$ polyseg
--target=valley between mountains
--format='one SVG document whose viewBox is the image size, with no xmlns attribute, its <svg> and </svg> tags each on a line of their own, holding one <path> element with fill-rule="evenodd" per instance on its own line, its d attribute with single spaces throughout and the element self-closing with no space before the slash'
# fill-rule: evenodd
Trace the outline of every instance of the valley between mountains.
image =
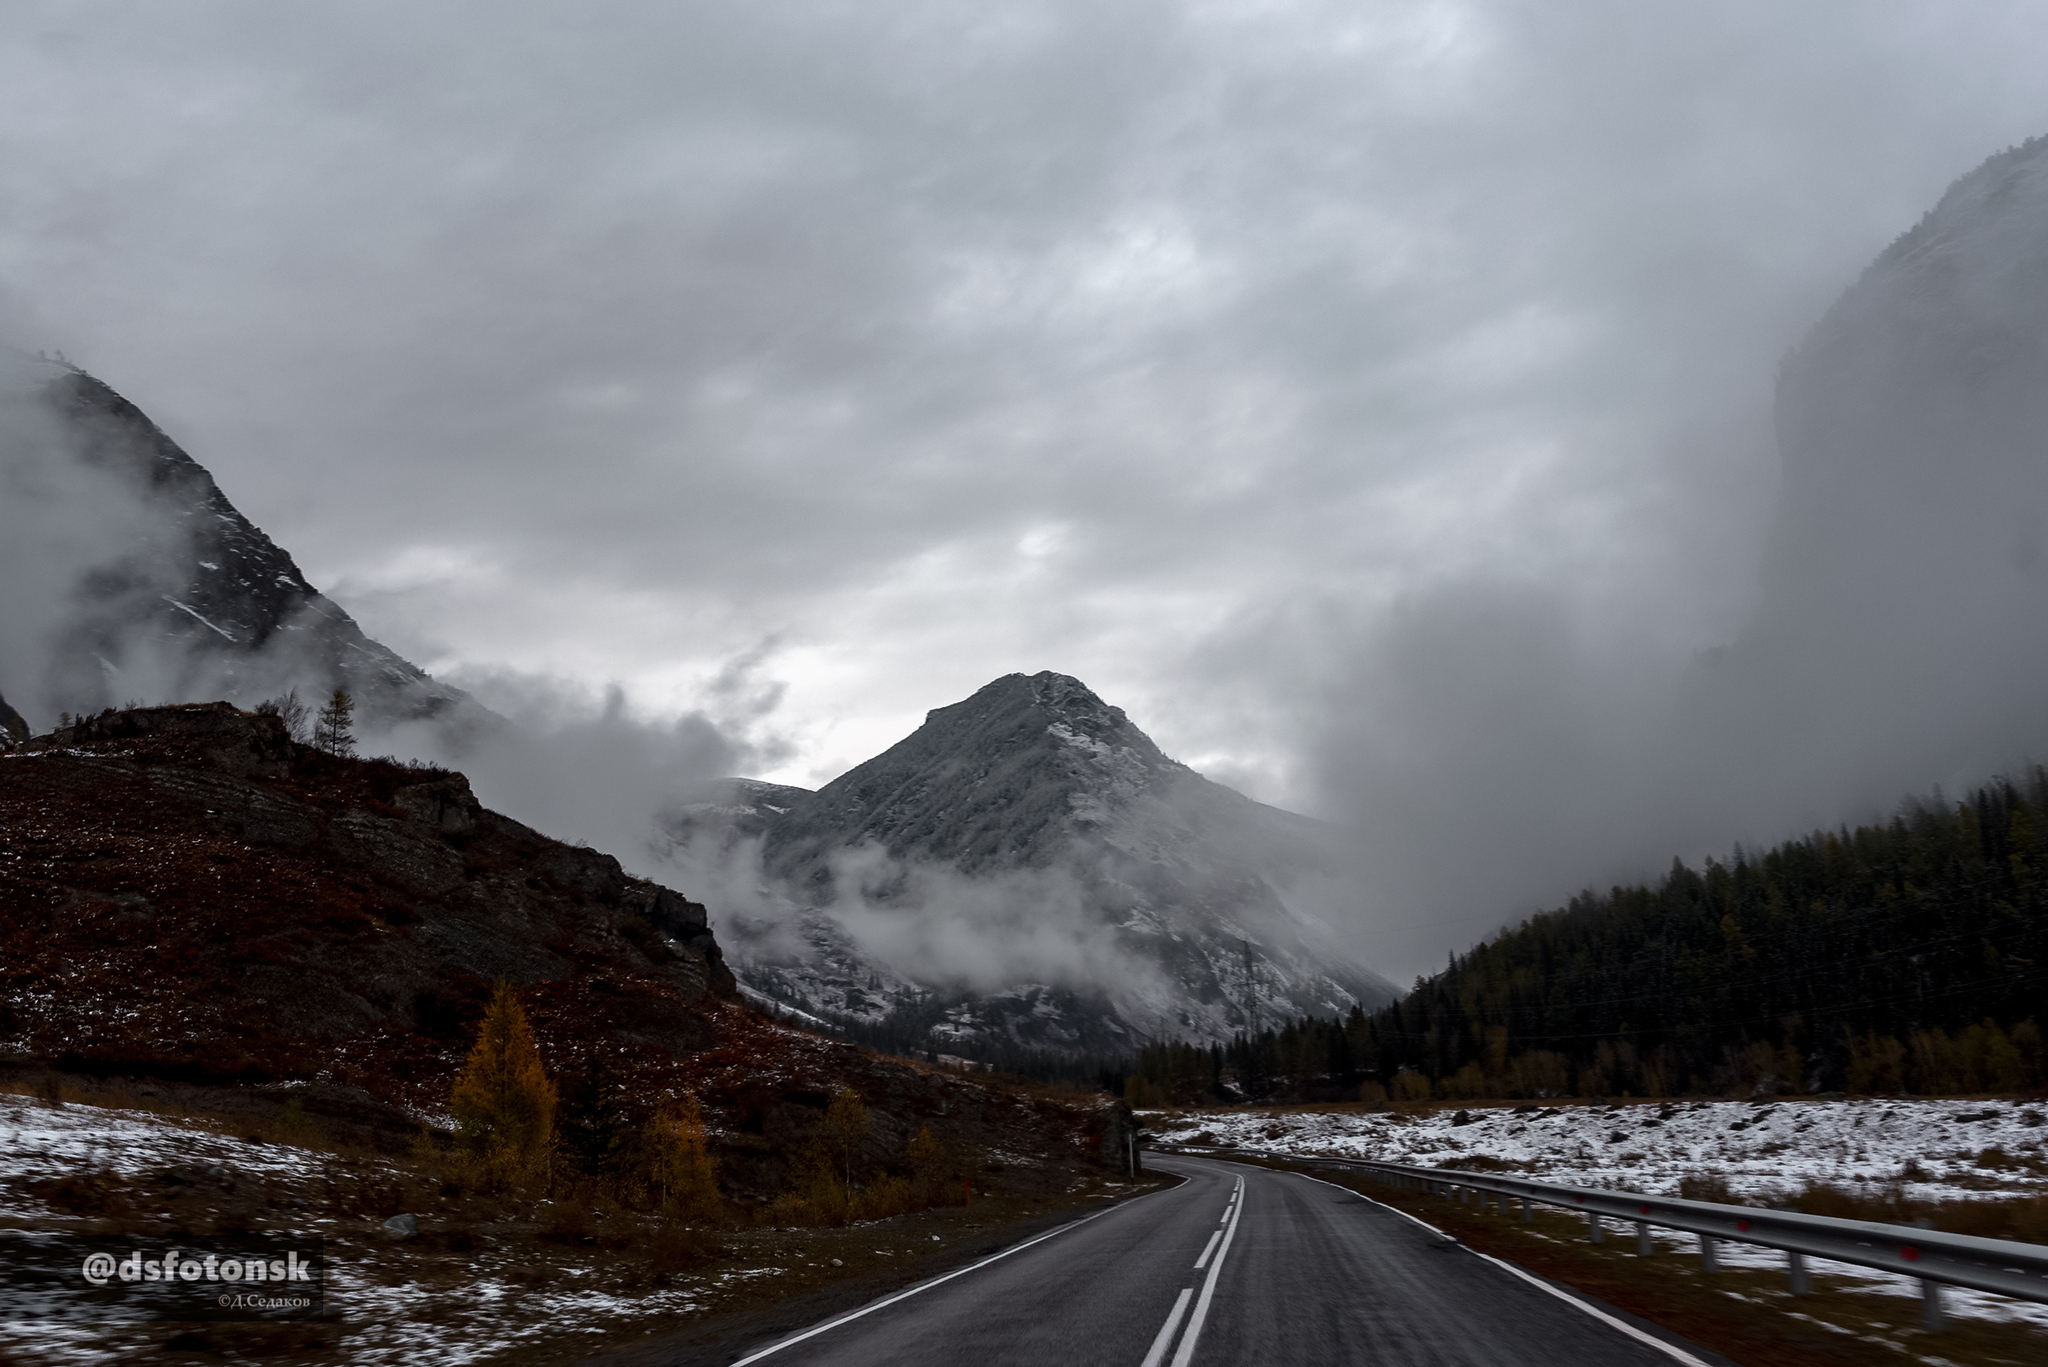
<svg viewBox="0 0 2048 1367">
<path fill-rule="evenodd" d="M 66 360 L 0 349 L 0 490 L 60 532 L 0 573 L 20 636 L 0 644 L 0 1020 L 0 1359 L 30 1367 L 139 1361 L 558 1364 L 1036 1361 L 1497 1363 L 2008 1364 L 2048 1361 L 2048 1281 L 1971 1292 L 1947 1325 L 1930 1226 L 2001 1269 L 2048 1267 L 2048 749 L 2048 138 L 1991 156 L 1878 256 L 1779 367 L 1776 416 L 1784 483 L 1751 614 L 1613 723 L 1576 696 L 1536 752 L 1589 747 L 1533 790 L 1441 762 L 1422 740 L 1339 825 L 1255 801 L 1171 757 L 1114 701 L 1036 659 L 932 710 L 901 740 L 812 789 L 736 775 L 756 757 L 701 711 L 635 734 L 652 754 L 588 746 L 560 719 L 495 709 L 370 636 L 139 406 Z M 333 1313 L 160 1319 L 69 1278 L 81 1240 L 201 1242 L 263 1237 L 323 1240 Z M 1519 1173 L 1644 1197 L 1632 1252 L 1566 1214 L 1493 1229 L 1439 1191 L 1372 1194 L 1327 1159 L 1404 1159 L 1433 1173 Z M 1848 1222 L 1914 1266 L 1871 1275 L 1831 1268 L 1812 1312 L 1796 1246 L 1729 1256 L 1648 1230 L 1650 1195 L 1709 1201 L 1743 1234 L 1764 1208 Z M 1452 923 L 1493 926 L 1404 990 L 1381 973 L 1393 930 L 1448 936 Z M 1398 685 L 1522 702 L 1524 678 L 1465 664 Z M 1529 890 L 1468 896 L 1468 856 Z M 1412 842 L 1435 892 L 1380 876 Z M 1548 661 L 1547 617 L 1513 638 Z"/>
</svg>

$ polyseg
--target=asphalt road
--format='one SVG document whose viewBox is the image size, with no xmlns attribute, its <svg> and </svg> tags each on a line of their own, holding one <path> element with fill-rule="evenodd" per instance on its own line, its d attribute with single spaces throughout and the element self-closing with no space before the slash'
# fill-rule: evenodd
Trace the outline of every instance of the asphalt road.
<svg viewBox="0 0 2048 1367">
<path fill-rule="evenodd" d="M 1148 1164 L 1189 1178 L 1182 1186 L 1123 1204 L 972 1266 L 740 1356 L 737 1362 L 771 1367 L 1008 1367 L 1012 1364 L 1058 1367 L 1222 1367 L 1226 1364 L 1387 1364 L 1391 1367 L 1664 1367 L 1701 1359 L 1650 1342 L 1354 1193 L 1294 1174 L 1186 1157 L 1150 1155 Z"/>
</svg>

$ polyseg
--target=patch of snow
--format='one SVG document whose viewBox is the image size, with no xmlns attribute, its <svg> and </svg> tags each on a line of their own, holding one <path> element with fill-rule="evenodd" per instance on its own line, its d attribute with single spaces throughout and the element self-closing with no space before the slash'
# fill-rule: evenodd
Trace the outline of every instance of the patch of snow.
<svg viewBox="0 0 2048 1367">
<path fill-rule="evenodd" d="M 187 604 L 165 596 L 164 601 L 190 616 L 231 643 L 238 643 L 238 638 L 232 633 L 212 622 Z"/>
<path fill-rule="evenodd" d="M 1830 1101 L 1800 1099 L 1774 1102 L 1731 1101 L 1541 1106 L 1518 1115 L 1513 1108 L 1444 1108 L 1427 1114 L 1228 1110 L 1141 1113 L 1159 1142 L 1196 1147 L 1260 1149 L 1299 1156 L 1370 1159 L 1429 1167 L 1457 1167 L 1481 1158 L 1512 1165 L 1517 1175 L 1564 1185 L 1674 1196 L 1685 1175 L 1718 1175 L 1741 1203 L 1763 1205 L 1787 1201 L 1811 1181 L 1875 1193 L 1895 1186 L 1910 1201 L 1989 1199 L 2048 1194 L 2048 1106 L 2031 1102 L 1867 1099 Z M 1944 1302 L 1952 1315 L 2026 1322 L 2048 1329 L 2048 1307 L 1949 1287 Z M 1855 1279 L 1859 1293 L 1919 1296 L 1918 1280 L 1814 1259 L 1814 1272 Z M 1724 1243 L 1719 1256 L 1724 1266 L 1783 1269 L 1785 1254 L 1763 1247 Z M 1693 1236 L 1660 1231 L 1659 1243 L 1690 1251 L 1697 1248 Z M 1991 1149 L 2017 1163 L 1990 1167 L 1979 1161 Z"/>
</svg>

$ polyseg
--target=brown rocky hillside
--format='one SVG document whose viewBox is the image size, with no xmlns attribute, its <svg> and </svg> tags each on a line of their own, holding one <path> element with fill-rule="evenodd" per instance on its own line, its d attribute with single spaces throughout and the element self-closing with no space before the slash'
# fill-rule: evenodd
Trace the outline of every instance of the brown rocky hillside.
<svg viewBox="0 0 2048 1367">
<path fill-rule="evenodd" d="M 559 843 L 479 805 L 461 774 L 381 760 L 343 759 L 291 742 L 280 720 L 218 703 L 108 712 L 0 755 L 0 1070 L 85 1073 L 198 1095 L 213 1109 L 262 1109 L 293 1095 L 328 1124 L 390 1148 L 440 1114 L 484 1003 L 500 977 L 517 987 L 551 1067 L 565 1086 L 598 1055 L 641 1115 L 686 1088 L 702 1099 L 733 1195 L 758 1200 L 780 1189 L 788 1150 L 808 1135 L 836 1085 L 853 1085 L 875 1110 L 874 1161 L 887 1162 L 920 1123 L 988 1156 L 1007 1182 L 1047 1182 L 1121 1140 L 1116 1116 L 889 1059 L 779 1023 L 739 1003 L 702 905 L 626 873 L 612 856 Z"/>
</svg>

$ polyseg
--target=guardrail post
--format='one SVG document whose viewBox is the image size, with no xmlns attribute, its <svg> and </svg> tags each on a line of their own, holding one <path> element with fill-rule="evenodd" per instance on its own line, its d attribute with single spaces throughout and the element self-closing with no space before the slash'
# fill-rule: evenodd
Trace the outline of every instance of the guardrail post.
<svg viewBox="0 0 2048 1367">
<path fill-rule="evenodd" d="M 1604 1242 L 1604 1233 L 1599 1215 L 1589 1211 L 1587 1216 L 1590 1241 L 1597 1244 Z"/>
<path fill-rule="evenodd" d="M 1790 1291 L 1793 1296 L 1804 1296 L 1811 1293 L 1811 1279 L 1804 1254 L 1795 1251 L 1788 1254 L 1789 1265 Z"/>
<path fill-rule="evenodd" d="M 1704 1273 L 1710 1274 L 1718 1271 L 1716 1251 L 1716 1240 L 1709 1236 L 1699 1235 L 1701 1267 Z"/>
<path fill-rule="evenodd" d="M 1522 1216 L 1522 1222 L 1526 1224 L 1533 1222 L 1533 1200 L 1526 1195 L 1521 1198 Z"/>
<path fill-rule="evenodd" d="M 1923 1328 L 1930 1334 L 1942 1334 L 1946 1328 L 1946 1320 L 1942 1297 L 1942 1287 L 1940 1283 L 1922 1278 L 1921 1284 L 1922 1294 Z"/>
<path fill-rule="evenodd" d="M 1651 1256 L 1654 1251 L 1651 1233 L 1649 1224 L 1644 1221 L 1636 1221 L 1637 1251 L 1639 1256 Z"/>
</svg>

